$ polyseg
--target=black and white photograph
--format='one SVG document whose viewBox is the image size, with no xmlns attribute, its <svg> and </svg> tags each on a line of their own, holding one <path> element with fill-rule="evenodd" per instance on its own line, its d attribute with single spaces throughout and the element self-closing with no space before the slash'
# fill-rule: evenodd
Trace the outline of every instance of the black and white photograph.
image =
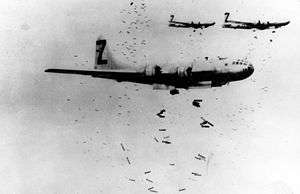
<svg viewBox="0 0 300 194">
<path fill-rule="evenodd" d="M 0 5 L 0 145 L 0 193 L 15 194 L 175 194 L 300 194 L 300 93 L 300 0 L 118 0 L 1 0 Z"/>
</svg>

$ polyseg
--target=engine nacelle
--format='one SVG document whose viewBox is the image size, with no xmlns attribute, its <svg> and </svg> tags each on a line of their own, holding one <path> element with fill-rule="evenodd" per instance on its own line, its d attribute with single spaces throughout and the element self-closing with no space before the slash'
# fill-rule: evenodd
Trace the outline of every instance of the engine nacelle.
<svg viewBox="0 0 300 194">
<path fill-rule="evenodd" d="M 145 68 L 144 72 L 145 76 L 149 77 L 153 77 L 156 76 L 161 75 L 161 67 L 157 65 L 147 65 Z"/>
<path fill-rule="evenodd" d="M 183 78 L 191 77 L 192 73 L 192 67 L 179 67 L 178 66 L 177 71 L 176 73 L 178 77 Z"/>
</svg>

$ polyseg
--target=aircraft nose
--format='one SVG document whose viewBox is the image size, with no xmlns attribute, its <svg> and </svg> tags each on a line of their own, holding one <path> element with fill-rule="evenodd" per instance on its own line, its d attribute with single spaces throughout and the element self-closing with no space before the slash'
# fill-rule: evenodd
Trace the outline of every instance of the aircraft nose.
<svg viewBox="0 0 300 194">
<path fill-rule="evenodd" d="M 254 66 L 251 64 L 247 64 L 244 68 L 241 74 L 243 80 L 244 79 L 245 79 L 249 77 L 253 74 L 254 70 Z"/>
<path fill-rule="evenodd" d="M 247 68 L 247 70 L 249 74 L 250 77 L 253 73 L 254 71 L 254 66 L 251 64 L 249 64 Z"/>
<path fill-rule="evenodd" d="M 251 63 L 244 61 L 241 63 L 233 63 L 233 65 L 229 68 L 230 73 L 229 80 L 232 81 L 237 81 L 245 79 L 249 77 L 253 74 L 254 70 L 254 66 Z"/>
</svg>

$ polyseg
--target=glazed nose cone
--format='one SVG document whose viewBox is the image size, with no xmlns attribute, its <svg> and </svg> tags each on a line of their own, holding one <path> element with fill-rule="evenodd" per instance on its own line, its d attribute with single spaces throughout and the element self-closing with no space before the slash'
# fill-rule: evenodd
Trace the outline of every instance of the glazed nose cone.
<svg viewBox="0 0 300 194">
<path fill-rule="evenodd" d="M 247 69 L 248 75 L 248 77 L 252 75 L 254 72 L 254 66 L 251 64 L 249 64 Z"/>
</svg>

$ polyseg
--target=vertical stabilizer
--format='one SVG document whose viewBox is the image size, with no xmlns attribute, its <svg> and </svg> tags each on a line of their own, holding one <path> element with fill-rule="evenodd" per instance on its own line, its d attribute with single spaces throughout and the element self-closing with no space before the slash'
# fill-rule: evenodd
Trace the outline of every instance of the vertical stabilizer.
<svg viewBox="0 0 300 194">
<path fill-rule="evenodd" d="M 170 15 L 170 21 L 168 22 L 173 22 L 174 16 L 175 15 Z"/>
<path fill-rule="evenodd" d="M 122 69 L 122 65 L 121 64 L 116 62 L 116 61 L 113 57 L 109 47 L 108 41 L 107 40 L 102 38 L 103 37 L 99 37 L 96 42 L 95 60 L 95 64 L 94 69 L 104 70 L 115 69 Z"/>
<path fill-rule="evenodd" d="M 223 15 L 225 15 L 225 19 L 224 22 L 229 22 L 228 19 L 230 14 L 231 13 L 227 12 Z"/>
</svg>

